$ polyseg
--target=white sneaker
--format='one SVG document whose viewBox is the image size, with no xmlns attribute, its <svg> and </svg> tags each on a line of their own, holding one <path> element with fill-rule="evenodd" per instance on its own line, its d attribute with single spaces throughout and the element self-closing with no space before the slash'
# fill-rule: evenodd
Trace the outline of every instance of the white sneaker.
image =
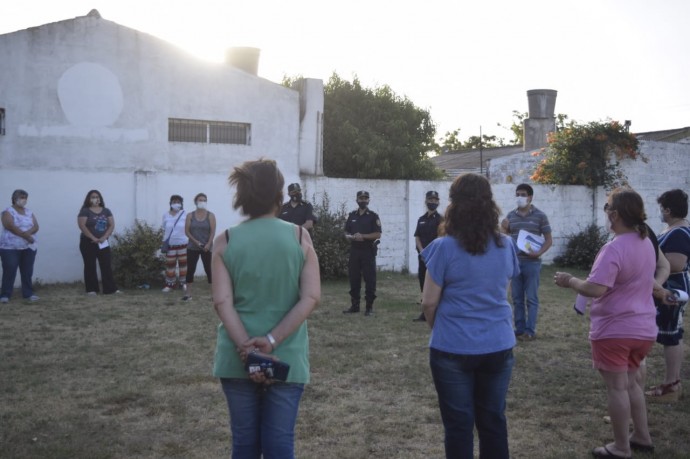
<svg viewBox="0 0 690 459">
<path fill-rule="evenodd" d="M 36 295 L 32 295 L 32 296 L 26 299 L 30 301 L 31 302 L 37 302 L 41 298 Z"/>
<path fill-rule="evenodd" d="M 164 293 L 168 293 L 172 291 L 173 289 L 167 286 L 162 289 L 163 294 Z"/>
<path fill-rule="evenodd" d="M 97 292 L 93 291 L 89 291 L 91 292 L 87 292 L 87 296 L 97 296 Z"/>
<path fill-rule="evenodd" d="M 1 297 L 0 299 L 0 303 L 5 304 L 9 303 L 9 298 L 5 297 Z"/>
</svg>

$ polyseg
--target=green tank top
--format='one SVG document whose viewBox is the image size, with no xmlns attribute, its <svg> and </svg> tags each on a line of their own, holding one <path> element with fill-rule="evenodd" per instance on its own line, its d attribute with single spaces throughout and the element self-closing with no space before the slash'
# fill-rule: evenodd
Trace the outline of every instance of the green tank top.
<svg viewBox="0 0 690 459">
<path fill-rule="evenodd" d="M 299 284 L 304 258 L 300 243 L 296 238 L 294 225 L 276 218 L 261 218 L 246 221 L 229 229 L 230 237 L 228 245 L 223 255 L 224 262 L 232 281 L 234 297 L 234 305 L 249 336 L 264 336 L 281 321 L 286 314 L 299 300 Z M 274 350 L 274 355 L 290 366 L 287 382 L 305 384 L 309 382 L 308 339 L 307 325 L 306 321 Z M 224 378 L 249 378 L 234 345 L 221 322 L 218 328 L 213 371 L 214 376 Z"/>
</svg>

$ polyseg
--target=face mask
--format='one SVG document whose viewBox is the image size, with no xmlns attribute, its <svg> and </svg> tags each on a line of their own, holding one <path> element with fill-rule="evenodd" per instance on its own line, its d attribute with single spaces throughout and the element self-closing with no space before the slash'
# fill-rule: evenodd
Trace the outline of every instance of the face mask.
<svg viewBox="0 0 690 459">
<path fill-rule="evenodd" d="M 523 208 L 527 206 L 528 204 L 528 197 L 520 196 L 516 198 L 517 207 L 519 208 Z"/>
<path fill-rule="evenodd" d="M 437 209 L 438 205 L 438 203 L 427 203 L 426 205 L 429 210 L 433 211 Z"/>
<path fill-rule="evenodd" d="M 180 203 L 173 203 L 171 206 L 172 209 L 177 211 L 181 209 L 182 208 L 182 204 Z"/>
<path fill-rule="evenodd" d="M 19 207 L 25 207 L 27 202 L 27 199 L 23 198 L 22 199 L 18 199 L 16 202 L 16 205 Z"/>
<path fill-rule="evenodd" d="M 293 202 L 300 202 L 302 198 L 302 195 L 298 193 L 298 194 L 291 195 L 291 197 L 290 197 Z"/>
<path fill-rule="evenodd" d="M 368 205 L 368 202 L 364 202 L 358 201 L 359 210 L 360 209 L 366 209 Z"/>
<path fill-rule="evenodd" d="M 199 209 L 206 209 L 207 205 L 207 202 L 205 201 L 199 201 L 198 203 L 197 201 L 196 207 Z"/>
<path fill-rule="evenodd" d="M 90 201 L 93 207 L 94 206 L 98 206 L 100 203 L 100 199 L 98 198 L 92 198 Z"/>
</svg>

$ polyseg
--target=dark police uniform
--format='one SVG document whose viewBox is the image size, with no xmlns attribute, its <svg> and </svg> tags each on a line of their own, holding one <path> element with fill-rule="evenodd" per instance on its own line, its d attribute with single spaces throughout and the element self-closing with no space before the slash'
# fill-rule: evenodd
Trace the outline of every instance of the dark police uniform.
<svg viewBox="0 0 690 459">
<path fill-rule="evenodd" d="M 419 238 L 423 248 L 426 248 L 433 240 L 437 238 L 439 225 L 441 221 L 441 216 L 436 210 L 430 215 L 426 211 L 418 220 L 414 236 Z M 425 276 L 427 269 L 422 257 L 418 253 L 419 266 L 418 273 L 418 277 L 420 285 L 420 289 L 423 289 Z"/>
<path fill-rule="evenodd" d="M 297 206 L 293 207 L 290 201 L 287 201 L 282 207 L 278 217 L 283 220 L 301 226 L 307 221 L 312 220 L 315 224 L 317 219 L 313 214 L 313 207 L 309 202 L 300 201 Z"/>
<path fill-rule="evenodd" d="M 360 302 L 361 282 L 363 276 L 365 284 L 365 297 L 367 308 L 370 311 L 376 295 L 376 266 L 375 255 L 376 247 L 373 240 L 357 241 L 351 241 L 349 261 L 348 266 L 352 312 L 358 311 Z M 382 231 L 381 223 L 378 215 L 367 208 L 362 215 L 358 209 L 349 214 L 345 227 L 345 233 L 350 234 L 360 233 L 368 234 Z"/>
</svg>

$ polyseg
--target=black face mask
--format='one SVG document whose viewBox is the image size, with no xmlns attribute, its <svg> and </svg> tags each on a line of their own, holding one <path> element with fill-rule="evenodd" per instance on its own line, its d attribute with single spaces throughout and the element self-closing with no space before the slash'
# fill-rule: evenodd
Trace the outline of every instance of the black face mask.
<svg viewBox="0 0 690 459">
<path fill-rule="evenodd" d="M 438 203 L 427 203 L 426 205 L 429 210 L 433 211 L 437 209 L 438 205 Z"/>
<path fill-rule="evenodd" d="M 366 209 L 368 205 L 368 202 L 365 202 L 359 201 L 357 202 L 360 209 Z"/>
<path fill-rule="evenodd" d="M 300 194 L 293 194 L 295 195 L 291 195 L 291 200 L 294 202 L 300 202 L 302 198 L 302 195 Z"/>
</svg>

